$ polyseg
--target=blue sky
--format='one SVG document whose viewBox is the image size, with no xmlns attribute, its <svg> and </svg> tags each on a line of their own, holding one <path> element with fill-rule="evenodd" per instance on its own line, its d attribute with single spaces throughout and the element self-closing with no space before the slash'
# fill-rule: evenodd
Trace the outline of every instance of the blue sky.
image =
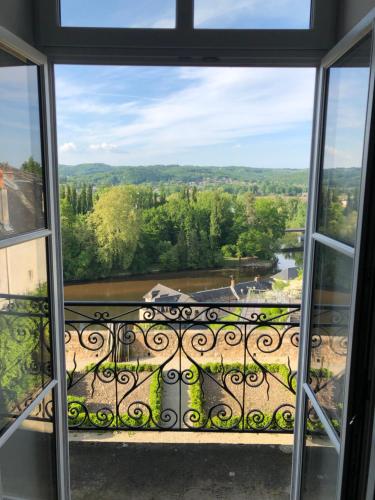
<svg viewBox="0 0 375 500">
<path fill-rule="evenodd" d="M 324 157 L 324 168 L 349 167 L 360 167 L 362 163 L 368 92 L 369 76 L 369 67 L 352 68 L 348 67 L 333 67 L 330 72 L 329 85 L 329 96 L 327 110 L 326 135 Z"/>
<path fill-rule="evenodd" d="M 310 68 L 237 68 L 73 66 L 59 66 L 55 67 L 56 80 L 59 162 L 69 164 L 101 162 L 117 165 L 173 164 L 305 168 L 309 167 L 315 70 Z M 39 119 L 37 101 L 38 92 L 35 67 L 1 67 L 0 74 L 0 120 L 2 127 L 0 138 L 1 161 L 7 161 L 14 166 L 19 166 L 31 155 L 40 162 Z M 325 154 L 325 166 L 359 166 L 361 156 L 369 69 L 344 67 L 332 70 L 331 87 L 335 98 L 330 101 Z M 196 0 L 197 12 L 207 7 L 212 24 L 226 17 L 233 25 L 236 17 L 261 6 L 264 10 L 276 1 L 238 0 L 234 5 L 232 0 L 215 0 L 215 9 L 208 9 L 214 0 Z M 125 0 L 92 1 L 74 0 L 75 12 L 84 14 L 89 1 L 86 19 L 97 18 L 100 8 L 107 7 L 105 12 L 118 17 L 121 13 L 109 7 L 125 5 Z M 160 20 L 172 4 L 169 0 L 128 0 L 134 11 L 144 16 L 144 4 L 149 1 L 148 15 Z M 279 6 L 294 5 L 298 0 L 277 0 Z M 301 12 L 295 7 L 296 20 Z M 63 0 L 66 7 L 73 1 Z"/>
<path fill-rule="evenodd" d="M 277 68 L 212 68 L 56 66 L 56 81 L 59 157 L 60 163 L 71 164 L 93 162 L 103 162 L 115 165 L 176 164 L 205 165 L 240 165 L 260 167 L 276 167 L 307 168 L 309 164 L 315 69 Z"/>
<path fill-rule="evenodd" d="M 116 165 L 133 165 L 165 163 L 208 165 L 245 165 L 249 166 L 306 168 L 309 164 L 314 79 L 315 71 L 311 69 L 231 69 L 103 67 L 68 67 L 60 66 L 56 68 L 58 117 L 59 161 L 63 163 L 104 162 Z M 195 0 L 195 27 L 203 28 L 308 28 L 310 14 L 310 0 Z M 62 25 L 72 26 L 135 27 L 173 28 L 175 24 L 175 0 L 110 0 L 104 1 L 82 0 L 61 0 Z"/>
<path fill-rule="evenodd" d="M 41 149 L 38 92 L 38 77 L 37 68 L 33 66 L 9 66 L 0 68 L 0 162 L 8 162 L 11 166 L 19 168 L 25 160 L 31 156 L 40 163 L 41 161 Z"/>
<path fill-rule="evenodd" d="M 201 28 L 308 28 L 310 15 L 310 0 L 195 0 L 195 27 Z M 61 0 L 61 8 L 62 24 L 66 26 L 107 27 L 138 27 L 171 28 L 175 26 L 176 9 L 175 8 L 176 0 L 105 0 Z"/>
</svg>

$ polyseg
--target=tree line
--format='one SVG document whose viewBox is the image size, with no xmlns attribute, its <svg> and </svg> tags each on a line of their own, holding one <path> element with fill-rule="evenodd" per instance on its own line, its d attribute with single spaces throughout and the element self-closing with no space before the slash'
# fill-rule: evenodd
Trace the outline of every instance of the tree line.
<svg viewBox="0 0 375 500">
<path fill-rule="evenodd" d="M 94 202 L 93 193 L 93 185 L 86 186 L 85 183 L 79 191 L 75 185 L 72 186 L 68 184 L 69 185 L 62 185 L 60 189 L 60 200 L 66 200 L 68 204 L 71 208 L 74 215 L 82 214 L 86 214 L 92 211 Z"/>
<path fill-rule="evenodd" d="M 183 189 L 185 185 L 195 185 L 204 189 L 221 187 L 229 192 L 244 192 L 251 188 L 255 194 L 263 195 L 272 194 L 298 195 L 307 192 L 308 169 L 277 169 L 242 167 L 235 166 L 225 167 L 210 167 L 182 165 L 114 166 L 103 164 L 84 164 L 72 166 L 59 165 L 60 182 L 80 184 L 84 183 L 102 187 L 126 184 L 149 184 L 155 186 L 169 186 L 173 190 Z"/>
<path fill-rule="evenodd" d="M 200 190 L 195 186 L 186 185 L 173 193 L 159 185 L 158 189 L 148 185 L 119 185 L 94 191 L 91 185 L 78 186 L 66 184 L 61 187 L 61 223 L 63 243 L 64 273 L 65 280 L 94 279 L 130 273 L 143 273 L 153 271 L 172 271 L 221 267 L 227 258 L 257 257 L 261 259 L 273 259 L 288 224 L 301 224 L 296 219 L 305 217 L 305 201 L 301 198 L 283 198 L 276 196 L 260 197 L 249 191 L 235 194 L 226 192 L 223 188 Z"/>
</svg>

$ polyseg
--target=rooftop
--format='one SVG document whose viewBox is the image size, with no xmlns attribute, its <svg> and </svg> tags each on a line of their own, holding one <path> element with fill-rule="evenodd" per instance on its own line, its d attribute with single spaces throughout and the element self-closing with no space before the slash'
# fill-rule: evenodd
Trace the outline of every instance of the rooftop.
<svg viewBox="0 0 375 500">
<path fill-rule="evenodd" d="M 213 289 L 198 291 L 187 294 L 159 283 L 156 285 L 146 294 L 142 297 L 148 302 L 174 302 L 178 303 L 183 302 L 221 302 L 245 300 L 247 297 L 249 290 L 255 290 L 259 291 L 270 290 L 272 287 L 272 280 L 253 280 L 234 284 L 229 286 Z"/>
</svg>

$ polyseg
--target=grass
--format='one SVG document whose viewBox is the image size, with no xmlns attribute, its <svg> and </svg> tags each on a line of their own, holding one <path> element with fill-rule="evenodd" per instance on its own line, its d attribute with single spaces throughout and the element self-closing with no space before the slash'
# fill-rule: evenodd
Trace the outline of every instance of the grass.
<svg viewBox="0 0 375 500">
<path fill-rule="evenodd" d="M 233 312 L 227 314 L 219 318 L 216 318 L 221 322 L 233 323 L 226 326 L 225 324 L 221 323 L 214 323 L 207 325 L 213 330 L 221 328 L 223 330 L 228 330 L 232 329 L 235 324 L 242 321 L 239 317 L 240 316 L 242 311 L 242 307 L 236 307 Z"/>
<path fill-rule="evenodd" d="M 261 313 L 265 315 L 266 319 L 266 321 L 269 321 L 275 318 L 277 319 L 274 321 L 278 321 L 282 323 L 287 321 L 287 317 L 286 316 L 288 312 L 288 308 L 280 308 L 276 307 L 274 308 L 270 308 L 266 307 L 268 308 L 261 308 Z"/>
<path fill-rule="evenodd" d="M 160 377 L 160 373 L 155 365 L 143 364 L 138 366 L 138 371 L 149 372 L 156 370 L 151 376 L 149 395 L 149 406 L 151 410 L 152 420 L 149 416 L 148 412 L 136 414 L 135 412 L 133 417 L 126 413 L 116 416 L 110 413 L 100 412 L 89 412 L 87 408 L 86 397 L 67 395 L 68 409 L 68 426 L 74 428 L 91 428 L 95 427 L 100 429 L 124 427 L 129 426 L 131 428 L 156 428 L 161 421 L 162 405 L 162 382 Z M 121 369 L 129 369 L 129 371 L 136 371 L 137 365 L 126 363 L 116 363 L 119 371 L 119 365 L 124 365 Z M 112 362 L 102 363 L 107 366 L 102 369 L 112 368 Z"/>
<path fill-rule="evenodd" d="M 201 383 L 201 376 L 197 366 L 193 365 L 190 369 L 193 374 L 192 380 L 197 381 L 189 387 L 189 407 L 196 418 L 191 421 L 193 426 L 198 428 L 213 429 L 233 429 L 258 430 L 277 431 L 281 429 L 284 431 L 294 431 L 294 417 L 287 412 L 291 409 L 288 407 L 276 414 L 259 412 L 255 411 L 247 416 L 244 420 L 239 416 L 235 415 L 227 419 L 221 419 L 215 415 L 209 419 L 204 408 L 204 398 Z M 243 372 L 243 364 L 239 363 L 230 363 L 224 364 L 217 362 L 215 363 L 207 363 L 201 365 L 202 370 L 207 373 L 213 375 L 221 373 L 227 373 L 234 369 Z M 270 373 L 280 375 L 283 382 L 287 385 L 290 385 L 295 392 L 296 386 L 296 377 L 289 380 L 290 372 L 286 365 L 273 363 L 261 365 Z M 261 368 L 256 363 L 246 364 L 245 373 L 261 373 Z M 332 376 L 332 372 L 327 369 L 321 369 L 319 370 L 312 370 L 321 377 L 328 378 Z M 308 422 L 307 427 L 310 432 L 320 430 L 319 423 Z M 337 426 L 339 422 L 333 421 L 333 425 Z M 286 412 L 285 417 L 282 416 Z"/>
<path fill-rule="evenodd" d="M 108 369 L 114 370 L 116 365 L 117 371 L 126 370 L 134 372 L 154 372 L 151 376 L 149 395 L 149 405 L 154 420 L 148 419 L 148 414 L 142 414 L 131 416 L 127 413 L 115 416 L 101 412 L 88 412 L 85 397 L 68 395 L 68 418 L 69 426 L 73 428 L 90 428 L 107 429 L 123 427 L 128 428 L 156 428 L 161 421 L 162 407 L 162 383 L 158 366 L 146 363 L 139 364 L 106 362 L 96 368 L 101 371 Z M 202 380 L 202 373 L 195 364 L 190 367 L 193 382 L 189 387 L 189 399 L 190 419 L 192 427 L 210 429 L 230 429 L 256 431 L 266 430 L 275 432 L 281 429 L 287 431 L 294 431 L 294 420 L 292 415 L 283 418 L 283 409 L 277 414 L 254 412 L 246 417 L 244 421 L 238 414 L 226 420 L 213 415 L 209 420 L 204 407 L 204 398 L 201 384 Z M 274 363 L 261 365 L 265 370 L 274 375 L 278 374 L 281 381 L 296 391 L 296 378 L 289 379 L 291 375 L 287 365 Z M 237 362 L 223 364 L 219 362 L 213 362 L 200 365 L 201 369 L 208 374 L 215 375 L 233 370 L 243 372 L 243 364 Z M 311 369 L 312 374 L 321 378 L 329 378 L 334 374 L 327 369 Z M 318 422 L 307 421 L 307 430 L 311 432 L 323 431 L 323 426 Z M 245 368 L 246 373 L 260 373 L 263 369 L 255 363 L 248 363 Z M 86 373 L 94 370 L 97 365 L 93 363 L 85 367 Z M 338 430 L 340 425 L 338 420 L 332 420 L 333 426 Z"/>
</svg>

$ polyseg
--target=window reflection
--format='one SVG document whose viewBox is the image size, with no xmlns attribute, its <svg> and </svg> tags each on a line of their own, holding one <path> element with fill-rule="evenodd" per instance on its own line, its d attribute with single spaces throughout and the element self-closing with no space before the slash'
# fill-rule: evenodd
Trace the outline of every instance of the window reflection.
<svg viewBox="0 0 375 500">
<path fill-rule="evenodd" d="M 43 176 L 39 106 L 38 67 L 24 64 L 0 50 L 0 239 L 46 226 L 45 225 L 43 183 Z"/>
<path fill-rule="evenodd" d="M 320 404 L 330 418 L 335 429 L 340 432 L 344 394 L 345 372 L 350 315 L 350 309 L 352 286 L 352 259 L 329 248 L 317 243 L 316 251 L 312 314 L 311 340 L 310 383 Z"/>
<path fill-rule="evenodd" d="M 336 487 L 339 461 L 339 457 L 335 449 L 325 431 L 321 422 L 310 404 L 309 403 L 307 414 L 307 432 L 305 438 L 302 484 L 302 492 L 301 496 L 303 500 L 331 500 L 336 498 Z"/>
<path fill-rule="evenodd" d="M 369 68 L 371 45 L 371 38 L 367 37 L 364 41 L 329 70 L 329 79 L 323 168 L 318 218 L 318 231 L 351 245 L 355 242 L 358 213 L 361 174 L 369 80 Z"/>
<path fill-rule="evenodd" d="M 38 239 L 32 241 L 0 250 L 0 394 L 0 429 L 21 413 L 51 378 L 51 363 L 47 281 L 46 254 L 46 243 L 44 239 Z"/>
<path fill-rule="evenodd" d="M 52 411 L 52 394 L 35 409 L 29 418 L 25 420 L 0 450 L 0 467 L 2 494 L 4 499 L 17 498 L 40 500 L 55 500 L 56 494 L 54 429 Z"/>
</svg>

